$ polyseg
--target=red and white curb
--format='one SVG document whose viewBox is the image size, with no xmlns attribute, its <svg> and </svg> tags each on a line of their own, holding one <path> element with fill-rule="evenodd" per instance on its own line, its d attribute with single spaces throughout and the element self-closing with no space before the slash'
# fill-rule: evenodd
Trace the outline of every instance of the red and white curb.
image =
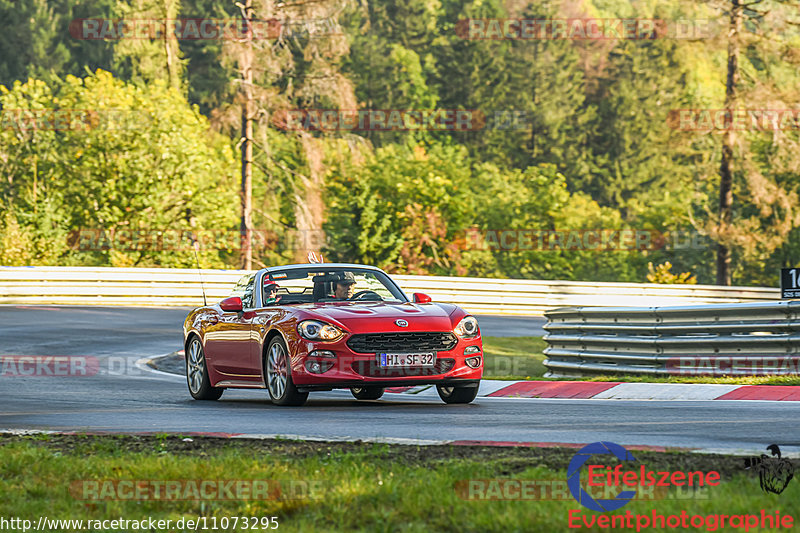
<svg viewBox="0 0 800 533">
<path fill-rule="evenodd" d="M 482 380 L 478 395 L 483 398 L 528 399 L 595 399 L 618 400 L 699 401 L 724 400 L 789 401 L 800 401 L 800 386 L 701 384 L 639 383 L 568 381 L 511 381 Z M 437 395 L 435 387 L 428 385 L 416 387 L 406 387 L 387 389 L 387 393 L 409 394 L 424 397 Z"/>
<path fill-rule="evenodd" d="M 581 399 L 687 401 L 734 400 L 779 401 L 800 401 L 800 386 L 711 384 L 632 383 L 612 382 L 560 381 L 532 381 L 502 382 L 486 380 L 482 381 L 479 396 L 495 398 L 538 398 L 561 399 Z M 505 385 L 498 387 L 499 382 Z"/>
</svg>

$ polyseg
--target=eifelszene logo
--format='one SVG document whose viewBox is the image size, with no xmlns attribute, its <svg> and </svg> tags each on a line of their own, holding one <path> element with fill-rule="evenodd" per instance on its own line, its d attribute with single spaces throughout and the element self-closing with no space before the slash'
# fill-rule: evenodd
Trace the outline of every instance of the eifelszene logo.
<svg viewBox="0 0 800 533">
<path fill-rule="evenodd" d="M 581 487 L 580 472 L 581 468 L 593 455 L 606 454 L 613 454 L 619 461 L 636 461 L 633 455 L 621 446 L 610 442 L 595 442 L 584 447 L 575 454 L 569 464 L 567 474 L 567 484 L 571 494 L 579 504 L 589 509 L 601 512 L 612 511 L 623 507 L 636 496 L 636 491 L 622 491 L 613 499 L 608 500 L 604 499 L 596 500 Z M 590 485 L 591 483 L 591 466 L 590 468 Z"/>
<path fill-rule="evenodd" d="M 589 464 L 586 469 L 588 473 L 586 486 L 611 488 L 624 486 L 630 488 L 663 487 L 667 490 L 671 487 L 691 487 L 689 488 L 720 485 L 720 474 L 715 471 L 706 472 L 700 471 L 649 471 L 644 464 L 638 464 L 633 470 L 623 471 L 625 462 L 637 461 L 635 457 L 622 446 L 609 442 L 595 442 L 584 447 L 576 453 L 570 462 L 567 472 L 567 484 L 573 498 L 584 507 L 594 511 L 603 512 L 613 511 L 622 508 L 637 496 L 636 490 L 623 490 L 612 499 L 595 499 L 581 486 L 580 471 L 593 455 L 613 455 L 619 462 L 614 468 L 596 464 Z"/>
<path fill-rule="evenodd" d="M 760 486 L 763 491 L 778 494 L 783 492 L 793 477 L 794 471 L 794 466 L 788 459 L 782 458 L 780 449 L 778 445 L 773 444 L 766 447 L 771 452 L 771 456 L 762 453 L 760 457 L 751 457 L 745 458 L 745 469 L 757 468 L 759 475 Z"/>
</svg>

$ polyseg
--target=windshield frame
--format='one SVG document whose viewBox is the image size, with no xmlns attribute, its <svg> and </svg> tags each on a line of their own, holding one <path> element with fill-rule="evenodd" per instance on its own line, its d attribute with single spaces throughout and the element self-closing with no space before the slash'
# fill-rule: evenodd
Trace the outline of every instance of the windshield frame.
<svg viewBox="0 0 800 533">
<path fill-rule="evenodd" d="M 329 300 L 314 302 L 301 302 L 282 304 L 279 301 L 277 305 L 299 305 L 311 303 L 323 305 L 332 303 L 341 304 L 378 304 L 387 302 L 394 303 L 410 303 L 410 299 L 389 274 L 378 268 L 366 265 L 335 263 L 291 265 L 262 269 L 257 273 L 254 288 L 255 304 L 257 308 L 272 307 L 276 304 L 265 305 L 263 290 L 264 281 L 272 276 L 285 272 L 300 270 L 308 271 L 321 270 L 328 272 L 339 272 L 346 271 L 361 274 L 368 273 L 373 275 L 386 286 L 391 294 L 396 291 L 400 298 L 393 300 L 343 300 L 335 301 Z M 280 284 L 280 279 L 275 279 L 275 282 Z"/>
</svg>

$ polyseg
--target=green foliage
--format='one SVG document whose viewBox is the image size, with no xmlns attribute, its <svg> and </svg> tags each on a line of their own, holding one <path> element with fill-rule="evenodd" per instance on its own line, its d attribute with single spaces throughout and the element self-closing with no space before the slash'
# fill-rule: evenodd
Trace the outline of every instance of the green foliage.
<svg viewBox="0 0 800 533">
<path fill-rule="evenodd" d="M 492 337 L 482 336 L 484 360 L 484 379 L 524 380 L 539 379 L 549 370 L 542 364 L 545 359 L 543 351 L 547 346 L 542 337 L 527 336 L 523 337 Z"/>
<path fill-rule="evenodd" d="M 652 265 L 670 264 L 706 284 L 714 280 L 714 241 L 724 241 L 733 248 L 735 283 L 776 285 L 778 268 L 800 262 L 799 134 L 797 130 L 737 132 L 734 162 L 734 224 L 728 232 L 715 231 L 722 132 L 682 131 L 670 120 L 672 110 L 690 108 L 720 109 L 724 104 L 727 42 L 725 3 L 667 1 L 503 2 L 499 0 L 327 0 L 289 4 L 258 0 L 254 4 L 258 17 L 277 17 L 298 29 L 312 19 L 333 17 L 345 35 L 320 34 L 256 41 L 253 91 L 257 102 L 253 183 L 254 227 L 259 230 L 254 257 L 257 266 L 298 261 L 319 239 L 294 232 L 326 225 L 326 258 L 374 263 L 397 272 L 644 282 Z M 242 43 L 219 40 L 82 40 L 70 36 L 70 21 L 82 18 L 227 18 L 241 16 L 236 3 L 210 0 L 0 0 L 0 100 L 4 113 L 0 142 L 0 260 L 5 264 L 189 265 L 191 250 L 124 249 L 113 244 L 113 231 L 226 231 L 223 241 L 200 253 L 204 266 L 236 266 L 238 253 L 240 100 Z M 794 109 L 800 96 L 800 29 L 795 8 L 787 1 L 765 0 L 757 10 L 747 10 L 741 57 L 740 108 Z M 600 41 L 465 39 L 458 22 L 467 18 L 573 18 L 577 17 L 712 20 L 717 34 L 707 39 L 604 40 Z M 489 117 L 488 127 L 474 131 L 311 132 L 278 130 L 277 110 L 304 108 L 474 110 Z M 670 236 L 698 231 L 706 237 L 703 246 L 666 246 L 636 251 L 475 246 L 473 235 L 494 231 L 619 230 L 628 228 Z M 8 110 L 92 110 L 95 122 L 88 128 L 20 128 L 6 120 Z M 100 250 L 74 246 L 80 229 L 105 230 Z M 508 128 L 493 121 L 510 113 L 519 119 Z"/>
<path fill-rule="evenodd" d="M 188 104 L 177 90 L 168 88 L 164 83 L 134 86 L 113 78 L 109 73 L 98 71 L 95 75 L 80 79 L 70 76 L 55 91 L 43 82 L 35 80 L 15 84 L 12 90 L 3 90 L 2 103 L 6 110 L 45 110 L 57 107 L 65 115 L 80 109 L 82 114 L 71 113 L 74 122 L 36 127 L 20 122 L 0 131 L 0 152 L 5 162 L 2 196 L 7 199 L 6 211 L 16 214 L 17 223 L 35 233 L 48 220 L 58 229 L 48 236 L 56 250 L 68 230 L 86 230 L 109 236 L 122 230 L 144 232 L 152 237 L 165 230 L 176 232 L 198 229 L 234 230 L 236 221 L 236 168 L 230 144 L 223 138 L 210 133 L 207 120 Z M 134 243 L 119 247 L 112 244 L 108 250 L 95 241 L 74 251 L 87 263 L 120 265 L 189 265 L 194 262 L 186 242 L 169 244 L 164 251 L 156 236 L 156 244 Z M 221 266 L 227 253 L 208 250 L 203 259 L 214 266 Z M 32 262 L 52 262 L 52 253 Z"/>
<path fill-rule="evenodd" d="M 428 150 L 419 145 L 407 146 L 392 145 L 378 149 L 366 164 L 359 167 L 344 165 L 332 168 L 328 178 L 327 203 L 329 214 L 326 228 L 331 239 L 327 256 L 332 259 L 363 262 L 402 269 L 405 265 L 401 257 L 404 244 L 412 246 L 419 235 L 404 234 L 404 228 L 413 227 L 415 218 L 431 214 L 447 221 L 448 228 L 443 235 L 437 235 L 451 241 L 455 238 L 455 230 L 464 228 L 470 222 L 474 199 L 469 193 L 470 169 L 465 150 L 461 148 L 435 144 Z"/>
<path fill-rule="evenodd" d="M 675 274 L 671 272 L 672 265 L 669 261 L 654 267 L 651 261 L 648 265 L 647 281 L 651 283 L 668 284 L 697 284 L 697 278 L 689 272 L 684 272 L 679 274 Z"/>
<path fill-rule="evenodd" d="M 22 2 L 14 0 L 0 0 L 0 85 L 11 87 L 14 81 L 24 81 L 30 77 L 49 79 L 55 77 L 63 77 L 68 74 L 84 75 L 87 68 L 91 70 L 98 68 L 111 69 L 114 42 L 74 39 L 69 31 L 71 21 L 84 18 L 100 18 L 113 16 L 116 0 L 83 0 L 79 3 L 72 0 L 33 0 Z"/>
<path fill-rule="evenodd" d="M 0 264 L 11 266 L 22 266 L 30 264 L 33 260 L 33 244 L 28 234 L 22 231 L 18 222 L 11 212 L 6 212 L 5 217 L 0 226 Z"/>
<path fill-rule="evenodd" d="M 168 85 L 177 88 L 182 88 L 184 64 L 181 57 L 177 39 L 165 37 L 161 39 L 120 39 L 115 46 L 115 66 L 122 77 L 138 82 L 151 83 L 157 80 L 166 81 Z M 175 21 L 180 11 L 180 0 L 117 0 L 115 14 L 120 19 L 144 21 L 150 20 L 163 21 Z"/>
<path fill-rule="evenodd" d="M 568 193 L 565 178 L 551 165 L 529 168 L 524 171 L 504 170 L 491 164 L 476 165 L 462 148 L 433 143 L 427 150 L 418 144 L 400 149 L 393 146 L 378 149 L 374 157 L 362 167 L 335 169 L 329 177 L 328 199 L 329 215 L 326 228 L 332 240 L 327 256 L 335 260 L 364 262 L 403 272 L 553 279 L 581 279 L 585 276 L 606 276 L 610 279 L 636 279 L 629 257 L 635 252 L 613 251 L 602 253 L 589 250 L 503 248 L 473 236 L 501 230 L 536 231 L 551 230 L 621 228 L 622 222 L 618 212 L 602 208 L 585 195 Z"/>
<path fill-rule="evenodd" d="M 43 265 L 62 265 L 69 262 L 65 257 L 69 247 L 69 233 L 66 229 L 67 225 L 65 216 L 53 199 L 46 199 L 37 203 L 37 211 L 31 213 L 17 212 L 17 217 L 12 210 L 2 210 L 4 218 L 0 223 L 0 264 L 12 266 Z"/>
<path fill-rule="evenodd" d="M 530 167 L 524 171 L 502 171 L 490 165 L 484 165 L 479 183 L 484 190 L 475 192 L 482 194 L 486 202 L 476 221 L 481 230 L 504 230 L 531 231 L 535 234 L 549 231 L 622 229 L 624 224 L 618 212 L 608 208 L 603 208 L 582 193 L 569 194 L 566 179 L 553 165 Z M 574 248 L 543 240 L 542 245 L 535 242 L 528 248 L 520 244 L 509 249 L 498 248 L 493 255 L 499 277 L 556 279 L 636 280 L 634 266 L 631 261 L 638 253 L 615 250 L 587 250 L 582 244 Z"/>
</svg>

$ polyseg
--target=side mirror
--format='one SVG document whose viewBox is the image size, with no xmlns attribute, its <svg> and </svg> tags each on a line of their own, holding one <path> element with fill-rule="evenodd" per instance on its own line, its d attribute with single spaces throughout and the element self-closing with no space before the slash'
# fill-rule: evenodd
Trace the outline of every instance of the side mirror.
<svg viewBox="0 0 800 533">
<path fill-rule="evenodd" d="M 422 293 L 413 293 L 413 299 L 414 303 L 420 304 L 427 303 L 431 302 L 431 297 L 426 294 Z"/>
<path fill-rule="evenodd" d="M 219 304 L 222 310 L 226 312 L 239 312 L 243 311 L 243 304 L 241 298 L 238 296 L 233 296 L 223 299 Z"/>
</svg>

